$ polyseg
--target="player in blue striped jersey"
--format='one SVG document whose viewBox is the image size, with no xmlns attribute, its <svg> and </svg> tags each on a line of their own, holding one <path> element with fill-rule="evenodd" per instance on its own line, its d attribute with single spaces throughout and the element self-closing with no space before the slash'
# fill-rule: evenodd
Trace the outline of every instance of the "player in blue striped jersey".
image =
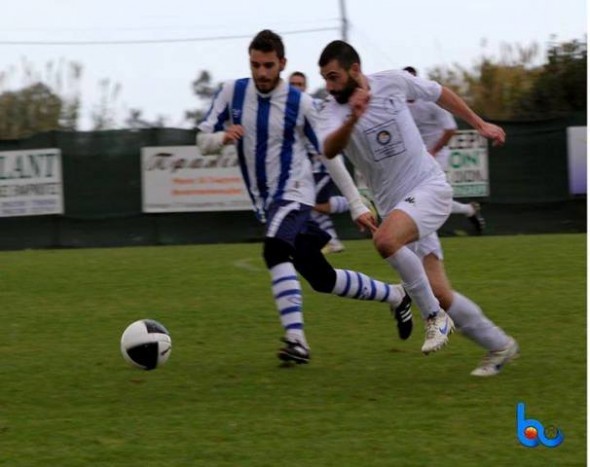
<svg viewBox="0 0 590 467">
<path fill-rule="evenodd" d="M 279 350 L 279 359 L 289 362 L 306 363 L 310 360 L 309 347 L 304 333 L 301 288 L 297 273 L 301 274 L 316 291 L 357 299 L 385 302 L 400 315 L 409 312 L 409 299 L 402 287 L 383 283 L 358 272 L 332 268 L 320 251 L 330 238 L 309 217 L 315 202 L 315 192 L 313 175 L 306 145 L 311 144 L 320 152 L 316 131 L 318 116 L 311 97 L 288 85 L 280 76 L 286 65 L 283 43 L 281 37 L 269 30 L 263 30 L 254 37 L 248 49 L 251 73 L 251 77 L 225 83 L 213 100 L 211 108 L 199 128 L 197 143 L 204 152 L 215 152 L 225 144 L 235 144 L 244 181 L 258 217 L 267 224 L 263 247 L 263 257 L 270 272 L 273 295 L 285 333 L 283 340 L 286 345 Z M 340 161 L 340 171 L 334 178 L 340 189 L 350 202 L 353 220 L 365 215 L 369 211 L 363 204 L 356 188 Z M 410 336 L 412 322 L 397 322 L 402 339 Z M 333 171 L 332 162 L 328 162 L 328 169 Z"/>
</svg>

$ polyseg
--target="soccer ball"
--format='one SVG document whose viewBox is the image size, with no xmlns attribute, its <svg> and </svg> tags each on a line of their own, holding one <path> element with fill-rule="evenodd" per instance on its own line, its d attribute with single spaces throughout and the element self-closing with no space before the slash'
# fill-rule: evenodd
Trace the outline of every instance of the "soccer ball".
<svg viewBox="0 0 590 467">
<path fill-rule="evenodd" d="M 145 370 L 152 370 L 166 363 L 170 355 L 171 349 L 171 338 L 166 328 L 157 321 L 149 319 L 143 319 L 131 323 L 125 330 L 121 338 L 121 351 L 124 359 L 132 365 Z"/>
</svg>

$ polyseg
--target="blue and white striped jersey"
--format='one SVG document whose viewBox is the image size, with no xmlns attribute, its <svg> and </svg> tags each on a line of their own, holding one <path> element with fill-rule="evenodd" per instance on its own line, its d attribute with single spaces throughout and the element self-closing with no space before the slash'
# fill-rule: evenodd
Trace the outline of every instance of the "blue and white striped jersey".
<svg viewBox="0 0 590 467">
<path fill-rule="evenodd" d="M 252 79 L 245 78 L 226 82 L 214 98 L 211 107 L 204 120 L 197 128 L 206 133 L 223 132 L 226 124 L 239 124 L 243 126 L 245 134 L 237 144 L 238 157 L 244 181 L 257 213 L 265 213 L 271 202 L 283 200 L 295 201 L 310 206 L 314 206 L 315 194 L 314 181 L 308 151 L 309 143 L 320 153 L 316 131 L 318 120 L 318 114 L 314 106 L 312 98 L 281 80 L 274 90 L 266 94 L 260 93 L 256 88 Z"/>
<path fill-rule="evenodd" d="M 316 174 L 328 175 L 328 171 L 326 167 L 322 161 L 321 155 L 314 151 L 314 148 L 308 146 L 308 150 L 311 160 L 313 173 Z M 323 99 L 313 98 L 313 103 L 315 108 L 319 113 L 321 109 L 322 105 Z"/>
</svg>

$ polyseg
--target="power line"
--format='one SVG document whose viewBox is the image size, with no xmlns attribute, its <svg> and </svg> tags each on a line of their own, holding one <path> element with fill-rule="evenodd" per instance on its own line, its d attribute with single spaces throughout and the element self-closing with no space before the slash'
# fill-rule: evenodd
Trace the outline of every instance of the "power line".
<svg viewBox="0 0 590 467">
<path fill-rule="evenodd" d="M 104 40 L 72 41 L 9 41 L 0 40 L 0 45 L 6 45 L 11 46 L 15 45 L 22 46 L 73 46 L 104 45 L 156 44 L 173 43 L 182 43 L 208 41 L 227 40 L 233 40 L 237 39 L 252 38 L 251 34 L 245 35 L 237 35 L 217 36 L 169 39 L 148 39 L 126 40 Z M 279 33 L 283 35 L 303 34 L 327 31 L 338 30 L 340 27 L 324 27 L 322 28 L 316 28 L 286 31 Z"/>
<path fill-rule="evenodd" d="M 377 50 L 379 59 L 384 63 L 387 61 L 389 62 L 389 66 L 396 66 L 396 62 L 385 52 L 381 46 L 373 41 L 370 37 L 357 27 L 354 25 L 352 25 L 353 32 L 359 34 L 367 41 L 369 48 L 368 46 L 367 50 L 372 51 Z"/>
<path fill-rule="evenodd" d="M 91 27 L 87 26 L 69 27 L 2 27 L 2 33 L 20 32 L 54 33 L 73 32 L 78 33 L 82 31 L 86 32 L 91 31 L 111 32 L 132 31 L 148 31 L 193 30 L 213 30 L 223 28 L 227 28 L 229 24 L 212 24 L 193 24 L 158 26 L 97 26 Z M 280 21 L 280 23 L 275 23 L 272 29 L 296 25 L 300 27 L 312 27 L 312 25 L 323 24 L 327 22 L 335 22 L 341 20 L 338 18 L 324 18 L 320 19 L 297 20 L 285 21 Z"/>
</svg>

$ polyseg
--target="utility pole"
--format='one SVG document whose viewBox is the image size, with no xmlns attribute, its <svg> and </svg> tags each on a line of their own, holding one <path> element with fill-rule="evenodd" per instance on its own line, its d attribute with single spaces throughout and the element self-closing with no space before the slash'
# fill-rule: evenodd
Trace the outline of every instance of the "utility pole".
<svg viewBox="0 0 590 467">
<path fill-rule="evenodd" d="M 341 38 L 342 40 L 347 42 L 348 40 L 348 31 L 349 25 L 348 20 L 346 14 L 346 9 L 345 0 L 339 0 L 340 9 L 341 29 Z"/>
</svg>

